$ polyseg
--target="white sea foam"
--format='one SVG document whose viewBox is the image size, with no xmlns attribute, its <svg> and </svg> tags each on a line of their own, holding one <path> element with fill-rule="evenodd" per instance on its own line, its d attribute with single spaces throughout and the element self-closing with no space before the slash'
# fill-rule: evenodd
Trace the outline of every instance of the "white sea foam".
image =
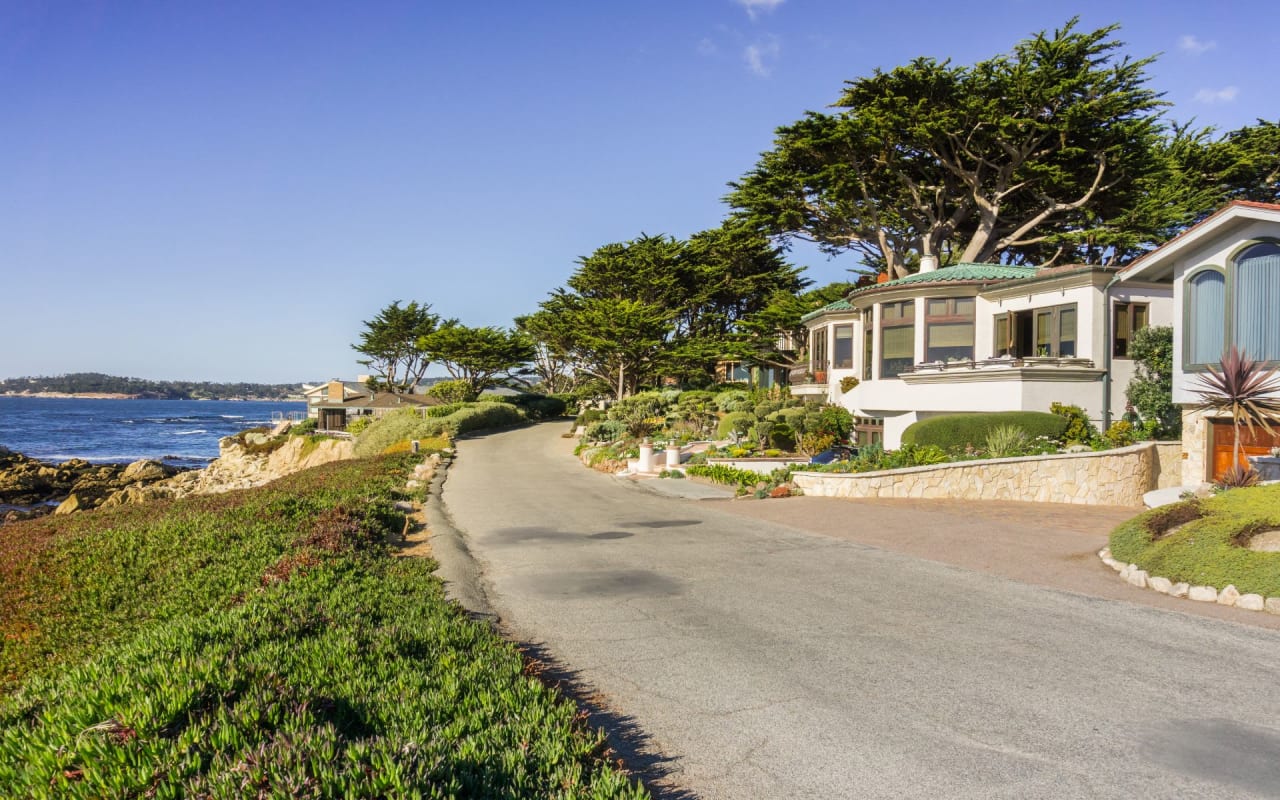
<svg viewBox="0 0 1280 800">
<path fill-rule="evenodd" d="M 225 415 L 220 415 L 221 418 L 226 419 L 243 419 L 245 415 L 227 415 L 223 414 Z"/>
<path fill-rule="evenodd" d="M 202 434 L 206 434 L 208 430 L 202 429 L 194 429 L 196 430 L 184 431 L 177 431 L 174 435 L 182 436 Z"/>
</svg>

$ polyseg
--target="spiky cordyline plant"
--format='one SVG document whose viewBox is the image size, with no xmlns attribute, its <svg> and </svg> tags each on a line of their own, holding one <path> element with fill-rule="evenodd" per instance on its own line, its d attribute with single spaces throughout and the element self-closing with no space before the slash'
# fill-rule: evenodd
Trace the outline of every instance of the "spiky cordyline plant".
<svg viewBox="0 0 1280 800">
<path fill-rule="evenodd" d="M 1199 387 L 1193 390 L 1202 399 L 1196 410 L 1226 414 L 1231 418 L 1234 430 L 1232 468 L 1224 479 L 1224 485 L 1244 485 L 1252 469 L 1240 467 L 1241 427 L 1246 427 L 1252 433 L 1255 425 L 1272 434 L 1274 425 L 1280 425 L 1280 383 L 1275 369 L 1267 369 L 1234 346 L 1224 355 L 1218 368 L 1209 365 L 1207 374 L 1198 377 Z"/>
</svg>

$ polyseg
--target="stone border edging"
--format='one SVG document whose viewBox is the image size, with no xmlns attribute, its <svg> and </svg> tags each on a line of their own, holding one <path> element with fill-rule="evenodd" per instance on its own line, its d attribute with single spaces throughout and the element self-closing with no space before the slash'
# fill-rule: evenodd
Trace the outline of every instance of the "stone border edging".
<svg viewBox="0 0 1280 800">
<path fill-rule="evenodd" d="M 1264 597 L 1258 594 L 1241 594 L 1234 585 L 1229 585 L 1220 590 L 1208 585 L 1193 586 L 1184 582 L 1174 583 L 1167 578 L 1150 575 L 1133 563 L 1125 564 L 1113 559 L 1109 545 L 1098 552 L 1099 558 L 1108 566 L 1118 572 L 1120 577 L 1133 586 L 1154 591 L 1174 597 L 1229 606 L 1251 611 L 1263 611 L 1280 616 L 1280 597 Z"/>
</svg>

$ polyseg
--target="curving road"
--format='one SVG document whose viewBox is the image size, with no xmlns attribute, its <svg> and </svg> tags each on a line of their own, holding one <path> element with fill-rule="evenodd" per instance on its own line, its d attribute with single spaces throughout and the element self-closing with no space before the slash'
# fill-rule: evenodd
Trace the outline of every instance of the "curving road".
<svg viewBox="0 0 1280 800">
<path fill-rule="evenodd" d="M 668 794 L 713 798 L 939 798 L 1280 797 L 1280 633 L 1036 587 L 716 511 L 717 503 L 665 498 L 579 466 L 561 424 L 545 424 L 463 441 L 443 489 L 448 512 L 482 567 L 487 597 L 512 635 L 545 649 L 618 718 L 635 723 L 661 755 Z M 857 503 L 849 503 L 849 525 L 857 525 Z"/>
</svg>

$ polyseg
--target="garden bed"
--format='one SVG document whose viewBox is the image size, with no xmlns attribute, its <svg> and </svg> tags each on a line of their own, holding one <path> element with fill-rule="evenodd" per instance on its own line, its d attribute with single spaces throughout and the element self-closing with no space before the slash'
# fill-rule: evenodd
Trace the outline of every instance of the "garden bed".
<svg viewBox="0 0 1280 800">
<path fill-rule="evenodd" d="M 1232 489 L 1209 498 L 1186 501 L 1147 512 L 1120 526 L 1112 533 L 1110 547 L 1113 559 L 1124 564 L 1135 564 L 1146 573 L 1197 586 L 1225 587 L 1233 584 L 1240 593 L 1280 598 L 1280 553 L 1252 551 L 1248 546 L 1251 537 L 1280 527 L 1280 484 L 1253 488 Z"/>
</svg>

